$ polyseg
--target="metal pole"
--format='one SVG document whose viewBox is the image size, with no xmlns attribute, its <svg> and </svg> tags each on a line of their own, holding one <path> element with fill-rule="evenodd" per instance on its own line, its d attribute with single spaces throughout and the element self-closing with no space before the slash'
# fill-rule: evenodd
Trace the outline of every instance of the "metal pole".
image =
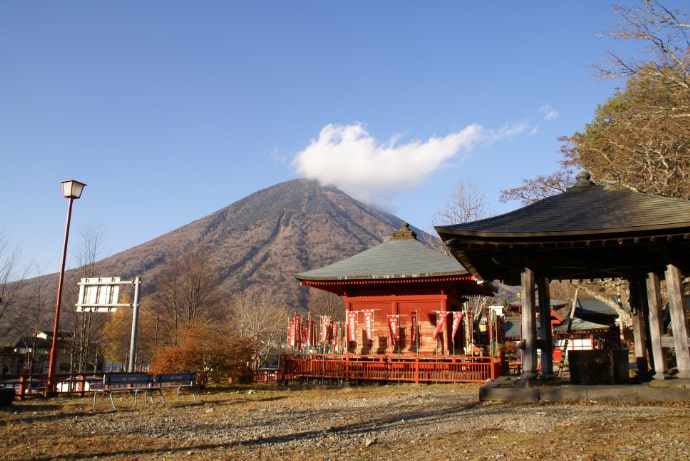
<svg viewBox="0 0 690 461">
<path fill-rule="evenodd" d="M 140 277 L 136 277 L 133 282 L 134 284 L 133 313 L 132 326 L 130 342 L 130 348 L 128 368 L 127 372 L 131 373 L 134 372 L 135 357 L 136 349 L 136 341 L 138 320 L 139 302 L 139 289 L 141 282 Z"/>
<path fill-rule="evenodd" d="M 54 318 L 53 333 L 49 358 L 47 392 L 56 392 L 57 388 L 57 378 L 56 374 L 57 362 L 57 342 L 62 295 L 67 251 L 72 207 L 74 198 L 70 197 L 68 201 L 68 206 L 65 230 L 61 266 L 59 277 Z"/>
</svg>

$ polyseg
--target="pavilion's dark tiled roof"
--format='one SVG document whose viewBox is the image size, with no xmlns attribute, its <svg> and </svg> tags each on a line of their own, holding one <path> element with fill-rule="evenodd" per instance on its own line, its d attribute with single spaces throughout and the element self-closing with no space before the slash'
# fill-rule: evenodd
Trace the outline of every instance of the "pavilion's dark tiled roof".
<svg viewBox="0 0 690 461">
<path fill-rule="evenodd" d="M 687 227 L 690 222 L 690 201 L 651 195 L 625 190 L 609 190 L 578 178 L 579 182 L 565 193 L 549 197 L 509 213 L 486 219 L 463 224 L 436 227 L 440 234 L 446 231 L 459 235 L 469 233 L 488 236 L 503 234 L 514 236 L 547 235 L 554 232 L 560 235 L 587 233 L 592 234 L 665 228 L 670 229 Z"/>
<path fill-rule="evenodd" d="M 475 222 L 435 227 L 453 256 L 479 280 L 500 280 L 510 284 L 519 284 L 523 268 L 539 268 L 540 273 L 552 279 L 591 279 L 617 277 L 629 278 L 642 273 L 665 271 L 667 264 L 673 264 L 683 272 L 690 272 L 690 201 L 621 190 L 610 190 L 592 183 L 588 173 L 584 172 L 577 175 L 577 184 L 564 193 L 549 197 L 509 213 Z"/>
<path fill-rule="evenodd" d="M 330 265 L 297 274 L 296 278 L 300 280 L 351 280 L 376 279 L 419 278 L 441 276 L 456 276 L 469 275 L 467 270 L 455 259 L 430 248 L 417 240 L 414 233 L 407 228 L 407 224 L 403 224 L 403 229 L 395 232 L 392 238 L 370 249 Z"/>
</svg>

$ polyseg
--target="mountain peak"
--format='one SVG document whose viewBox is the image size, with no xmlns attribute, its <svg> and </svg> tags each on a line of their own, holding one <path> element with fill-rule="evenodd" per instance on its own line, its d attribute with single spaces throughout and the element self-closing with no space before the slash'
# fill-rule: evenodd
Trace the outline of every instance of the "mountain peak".
<svg viewBox="0 0 690 461">
<path fill-rule="evenodd" d="M 254 286 L 269 291 L 275 299 L 276 304 L 298 309 L 306 307 L 306 291 L 294 278 L 294 274 L 339 261 L 379 244 L 401 229 L 402 220 L 358 201 L 333 186 L 322 186 L 316 180 L 292 179 L 255 192 L 215 212 L 152 240 L 98 262 L 99 273 L 127 278 L 140 276 L 144 282 L 141 288 L 144 294 L 149 293 L 153 287 L 145 283 L 154 279 L 171 256 L 195 248 L 203 248 L 208 258 L 208 268 L 217 274 L 222 290 L 229 295 Z"/>
</svg>

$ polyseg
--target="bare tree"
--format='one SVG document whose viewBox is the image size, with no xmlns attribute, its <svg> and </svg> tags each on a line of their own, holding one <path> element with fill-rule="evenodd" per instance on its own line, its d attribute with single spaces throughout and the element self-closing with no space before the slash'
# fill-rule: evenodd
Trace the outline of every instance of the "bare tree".
<svg viewBox="0 0 690 461">
<path fill-rule="evenodd" d="M 328 316 L 334 321 L 345 321 L 345 308 L 343 299 L 335 294 L 323 290 L 311 289 L 309 293 L 308 304 L 308 310 L 318 316 Z"/>
<path fill-rule="evenodd" d="M 459 180 L 455 185 L 454 189 L 446 200 L 442 209 L 438 211 L 432 219 L 432 226 L 457 224 L 466 223 L 491 216 L 493 213 L 492 209 L 484 194 L 475 183 L 469 181 Z M 435 249 L 447 254 L 448 252 L 443 242 L 437 240 L 435 241 L 425 241 L 426 244 Z"/>
<path fill-rule="evenodd" d="M 99 276 L 98 271 L 98 263 L 101 258 L 100 255 L 104 232 L 101 226 L 99 225 L 81 231 L 80 233 L 82 244 L 78 250 L 77 259 L 77 264 L 81 269 L 82 277 L 95 277 Z"/>
<path fill-rule="evenodd" d="M 287 333 L 288 311 L 285 306 L 277 305 L 270 292 L 254 289 L 248 289 L 242 292 L 233 294 L 231 298 L 230 322 L 236 336 L 252 338 L 261 344 L 258 350 L 257 366 L 274 349 L 279 349 Z"/>
<path fill-rule="evenodd" d="M 628 78 L 636 76 L 643 72 L 653 72 L 656 78 L 671 86 L 675 86 L 686 92 L 690 91 L 690 40 L 687 35 L 690 30 L 690 21 L 687 12 L 679 8 L 672 9 L 659 0 L 641 0 L 638 5 L 613 5 L 614 10 L 618 17 L 616 25 L 609 31 L 601 35 L 623 40 L 636 40 L 647 43 L 648 47 L 642 50 L 643 60 L 622 56 L 614 52 L 609 53 L 611 59 L 602 65 L 593 66 L 599 76 L 606 78 Z M 676 68 L 679 72 L 670 74 L 664 71 L 669 68 Z M 650 69 L 650 62 L 654 63 Z"/>
<path fill-rule="evenodd" d="M 103 329 L 109 319 L 110 313 L 89 312 L 77 312 L 74 306 L 75 302 L 64 303 L 64 308 L 71 324 L 72 334 L 70 339 L 71 343 L 70 368 L 73 373 L 84 373 L 90 370 L 96 371 L 99 360 L 99 351 L 102 351 Z M 92 278 L 110 276 L 114 274 L 100 274 L 98 265 L 100 248 L 103 237 L 103 230 L 97 226 L 81 231 L 81 244 L 77 253 L 76 262 L 78 267 L 77 276 L 72 280 L 67 289 L 65 299 L 77 300 L 77 278 Z"/>
<path fill-rule="evenodd" d="M 224 304 L 222 293 L 220 292 L 217 275 L 209 267 L 207 256 L 203 247 L 197 247 L 182 253 L 177 253 L 170 257 L 158 275 L 154 278 L 153 283 L 155 290 L 151 298 L 151 303 L 155 308 L 160 316 L 161 325 L 165 327 L 170 342 L 176 343 L 177 332 L 185 323 L 211 319 L 218 317 Z"/>
<path fill-rule="evenodd" d="M 21 306 L 21 310 L 23 314 L 21 317 L 23 327 L 21 338 L 21 345 L 24 350 L 24 369 L 32 374 L 35 371 L 42 372 L 47 363 L 47 355 L 37 347 L 39 340 L 38 335 L 42 325 L 47 316 L 53 310 L 45 304 L 45 300 L 42 297 L 43 286 L 41 281 L 31 285 L 31 292 L 22 297 Z"/>
<path fill-rule="evenodd" d="M 465 223 L 488 217 L 493 213 L 491 207 L 484 194 L 474 182 L 470 181 L 459 180 L 455 185 L 455 188 L 450 196 L 446 200 L 442 209 L 437 213 L 433 223 L 435 225 L 443 225 Z"/>
<path fill-rule="evenodd" d="M 24 290 L 24 281 L 29 269 L 19 270 L 19 263 L 20 251 L 18 247 L 11 249 L 7 238 L 4 232 L 0 229 L 0 337 L 7 339 L 11 338 L 24 331 L 26 326 L 21 317 L 22 294 Z"/>
</svg>

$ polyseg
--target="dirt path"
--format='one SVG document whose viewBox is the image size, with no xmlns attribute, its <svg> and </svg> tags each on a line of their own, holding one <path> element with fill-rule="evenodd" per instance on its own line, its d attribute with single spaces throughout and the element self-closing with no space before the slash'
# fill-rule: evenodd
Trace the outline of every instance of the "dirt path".
<svg viewBox="0 0 690 461">
<path fill-rule="evenodd" d="M 119 411 L 113 412 L 107 399 L 100 400 L 94 412 L 89 398 L 64 398 L 18 402 L 0 413 L 0 459 L 188 460 L 193 459 L 286 460 L 362 460 L 366 459 L 409 460 L 463 459 L 476 460 L 686 460 L 690 455 L 690 403 L 658 405 L 622 404 L 526 404 L 477 402 L 477 385 L 375 386 L 328 389 L 285 388 L 273 385 L 254 389 L 232 390 L 202 394 L 196 404 L 188 395 L 166 406 L 141 403 L 133 410 L 131 397 L 120 395 Z"/>
</svg>

